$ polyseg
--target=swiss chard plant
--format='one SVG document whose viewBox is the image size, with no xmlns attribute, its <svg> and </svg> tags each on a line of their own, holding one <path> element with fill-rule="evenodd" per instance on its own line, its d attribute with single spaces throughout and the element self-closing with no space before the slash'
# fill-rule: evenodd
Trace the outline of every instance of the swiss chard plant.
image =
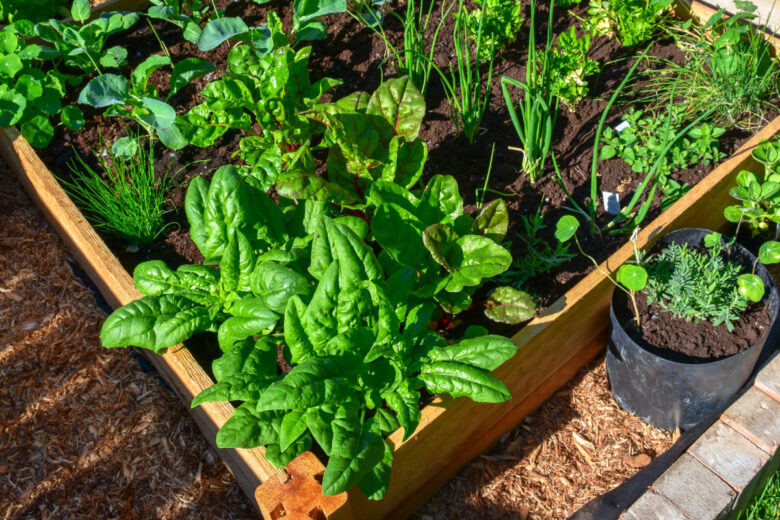
<svg viewBox="0 0 780 520">
<path fill-rule="evenodd" d="M 427 156 L 427 147 L 424 141 L 417 137 L 425 112 L 425 103 L 421 95 L 408 76 L 389 80 L 380 85 L 374 93 L 356 92 L 336 102 L 321 106 L 309 116 L 325 124 L 322 146 L 328 146 L 327 173 L 324 177 L 316 174 L 313 167 L 302 167 L 279 178 L 276 188 L 279 193 L 290 198 L 328 200 L 347 206 L 361 208 L 367 204 L 367 195 L 372 183 L 379 180 L 393 182 L 403 188 L 410 188 L 420 178 Z"/>
<path fill-rule="evenodd" d="M 372 187 L 369 197 L 375 207 L 370 227 L 372 235 L 382 248 L 379 258 L 388 274 L 408 272 L 411 295 L 416 298 L 433 299 L 449 314 L 456 315 L 472 307 L 472 297 L 476 289 L 489 279 L 506 271 L 512 263 L 511 254 L 499 244 L 504 240 L 508 225 L 508 215 L 505 203 L 498 199 L 484 206 L 477 216 L 473 218 L 464 212 L 456 181 L 451 176 L 435 175 L 418 196 L 391 182 L 377 181 Z M 533 317 L 534 305 L 528 294 L 502 290 L 495 296 L 501 296 L 485 303 L 485 315 L 497 321 L 517 324 Z"/>
<path fill-rule="evenodd" d="M 80 93 L 79 102 L 98 108 L 106 108 L 106 115 L 132 119 L 152 136 L 157 136 L 161 142 L 170 148 L 179 149 L 188 143 L 176 124 L 177 118 L 176 111 L 167 101 L 182 88 L 195 79 L 214 70 L 214 66 L 207 61 L 199 58 L 186 58 L 173 65 L 169 57 L 162 55 L 151 55 L 134 69 L 129 79 L 117 74 L 104 74 L 92 79 Z M 172 66 L 167 95 L 163 98 L 157 87 L 150 81 L 152 74 L 160 68 Z M 126 157 L 134 153 L 137 143 L 129 137 L 118 140 L 114 145 L 114 153 Z"/>
<path fill-rule="evenodd" d="M 69 78 L 55 70 L 44 72 L 40 67 L 50 56 L 41 45 L 27 42 L 27 38 L 33 34 L 31 24 L 20 21 L 6 26 L 0 32 L 0 126 L 18 125 L 23 136 L 32 146 L 40 148 L 47 146 L 52 140 L 54 133 L 51 117 L 61 113 L 61 121 L 72 130 L 79 130 L 84 124 L 83 114 L 77 107 L 69 106 L 63 110 L 62 101 L 68 87 Z"/>
<path fill-rule="evenodd" d="M 314 166 L 310 142 L 314 136 L 323 132 L 325 128 L 313 115 L 312 111 L 323 93 L 340 82 L 326 77 L 314 83 L 309 80 L 308 65 L 311 48 L 307 47 L 296 51 L 289 46 L 289 41 L 281 29 L 281 23 L 274 13 L 269 13 L 269 23 L 276 43 L 273 51 L 265 54 L 249 45 L 237 45 L 229 52 L 227 69 L 219 80 L 211 82 L 201 92 L 204 102 L 194 107 L 179 119 L 177 126 L 187 142 L 200 147 L 212 146 L 225 132 L 232 129 L 242 131 L 245 135 L 240 142 L 238 155 L 245 161 L 244 174 L 264 189 L 271 187 L 279 174 L 297 167 L 312 171 Z"/>
</svg>

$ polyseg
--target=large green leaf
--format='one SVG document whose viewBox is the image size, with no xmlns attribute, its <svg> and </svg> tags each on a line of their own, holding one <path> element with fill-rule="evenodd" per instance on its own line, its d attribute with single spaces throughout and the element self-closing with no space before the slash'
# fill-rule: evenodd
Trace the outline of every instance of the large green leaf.
<svg viewBox="0 0 780 520">
<path fill-rule="evenodd" d="M 371 222 L 371 229 L 374 237 L 386 252 L 403 266 L 410 266 L 418 268 L 423 263 L 425 258 L 429 256 L 422 239 L 423 224 L 410 212 L 395 204 L 383 204 L 377 208 Z"/>
<path fill-rule="evenodd" d="M 228 351 L 236 341 L 245 339 L 252 336 L 258 336 L 264 331 L 274 326 L 278 319 L 278 315 L 269 310 L 261 298 L 249 296 L 239 300 L 231 304 L 226 310 L 231 316 L 221 324 L 218 330 L 218 341 L 223 351 Z"/>
<path fill-rule="evenodd" d="M 454 249 L 458 248 L 456 243 L 457 237 L 455 233 L 450 226 L 436 223 L 429 226 L 423 233 L 423 242 L 426 248 L 430 253 L 434 260 L 448 271 L 453 271 L 454 267 L 450 264 L 450 260 L 458 255 L 453 253 Z"/>
<path fill-rule="evenodd" d="M 333 262 L 337 261 L 339 265 L 339 283 L 342 288 L 347 290 L 358 285 L 367 280 L 378 280 L 383 278 L 382 270 L 376 257 L 370 247 L 364 242 L 346 225 L 338 223 L 327 217 L 321 217 L 316 229 L 315 236 L 312 246 L 312 258 L 309 272 L 316 278 L 320 279 Z"/>
<path fill-rule="evenodd" d="M 498 243 L 504 240 L 508 229 L 509 220 L 507 207 L 503 199 L 496 199 L 481 209 L 474 221 L 472 229 L 474 233 L 485 236 Z"/>
<path fill-rule="evenodd" d="M 335 495 L 348 490 L 355 485 L 364 477 L 371 472 L 374 467 L 381 462 L 384 456 L 384 439 L 376 432 L 371 419 L 361 424 L 360 409 L 356 403 L 348 403 L 339 407 L 332 422 L 334 436 L 330 457 L 322 479 L 322 491 L 324 495 Z"/>
<path fill-rule="evenodd" d="M 435 175 L 428 183 L 421 197 L 421 201 L 418 207 L 417 217 L 427 226 L 435 223 L 444 222 L 451 223 L 463 213 L 463 200 L 459 194 L 457 181 L 451 176 L 439 175 Z"/>
<path fill-rule="evenodd" d="M 428 357 L 433 361 L 452 361 L 477 367 L 485 370 L 492 371 L 514 355 L 517 351 L 516 345 L 508 338 L 496 335 L 487 335 L 463 340 L 451 346 L 431 349 L 428 353 Z"/>
<path fill-rule="evenodd" d="M 277 344 L 267 336 L 262 336 L 256 341 L 250 338 L 238 342 L 228 351 L 214 361 L 212 365 L 214 376 L 218 381 L 240 374 L 267 376 L 276 375 L 278 371 L 277 364 Z"/>
<path fill-rule="evenodd" d="M 381 116 L 390 126 L 395 134 L 411 140 L 417 137 L 425 112 L 425 101 L 422 95 L 408 76 L 386 81 L 379 86 L 370 99 L 366 110 L 366 114 Z"/>
<path fill-rule="evenodd" d="M 131 74 L 132 85 L 134 93 L 139 96 L 143 96 L 147 94 L 147 85 L 152 73 L 160 68 L 171 64 L 171 60 L 168 56 L 153 54 L 137 65 Z"/>
<path fill-rule="evenodd" d="M 243 233 L 231 227 L 228 231 L 228 242 L 223 251 L 222 257 L 219 264 L 222 286 L 227 289 L 233 291 L 247 291 L 251 290 L 250 283 L 250 279 L 255 267 L 255 252 L 249 241 Z"/>
<path fill-rule="evenodd" d="M 279 441 L 279 446 L 282 451 L 287 450 L 298 438 L 302 436 L 307 429 L 307 412 L 300 410 L 293 410 L 286 413 L 280 426 Z"/>
<path fill-rule="evenodd" d="M 219 279 L 219 272 L 214 269 L 200 265 L 183 265 L 174 272 L 162 261 L 156 260 L 139 263 L 133 273 L 133 280 L 137 289 L 146 296 L 158 296 L 178 292 L 199 292 L 207 294 L 215 293 Z"/>
<path fill-rule="evenodd" d="M 5 126 L 10 126 L 14 125 L 20 120 L 24 113 L 27 103 L 25 97 L 20 94 L 13 91 L 6 91 L 4 92 L 0 90 L 0 127 Z"/>
<path fill-rule="evenodd" d="M 79 96 L 78 103 L 85 104 L 98 108 L 102 108 L 124 102 L 128 98 L 130 89 L 130 83 L 125 77 L 114 74 L 104 74 L 93 79 L 84 87 Z"/>
<path fill-rule="evenodd" d="M 460 292 L 464 286 L 475 286 L 480 284 L 483 279 L 498 275 L 508 269 L 512 261 L 511 253 L 488 238 L 476 235 L 466 235 L 456 240 L 457 248 L 453 248 L 451 256 L 447 259 L 454 270 L 449 276 L 444 289 L 450 292 Z"/>
<path fill-rule="evenodd" d="M 508 400 L 511 396 L 505 385 L 487 371 L 479 368 L 451 361 L 440 361 L 424 365 L 419 376 L 431 393 L 446 393 L 454 397 L 468 397 L 477 402 L 497 403 Z"/>
<path fill-rule="evenodd" d="M 176 63 L 170 78 L 170 95 L 174 95 L 185 86 L 195 79 L 215 70 L 215 66 L 206 60 L 198 58 L 186 58 Z"/>
<path fill-rule="evenodd" d="M 248 32 L 249 28 L 241 18 L 237 17 L 222 17 L 211 21 L 205 26 L 198 40 L 198 47 L 201 51 L 206 52 L 215 48 L 230 38 L 233 38 Z"/>
<path fill-rule="evenodd" d="M 145 297 L 130 303 L 114 311 L 104 322 L 100 334 L 102 344 L 107 347 L 137 346 L 150 349 L 157 352 L 183 341 L 196 333 L 207 330 L 214 325 L 208 309 L 182 296 L 176 295 L 164 295 L 157 297 Z"/>
<path fill-rule="evenodd" d="M 331 14 L 341 13 L 345 12 L 347 7 L 346 0 L 294 0 L 293 5 L 294 14 L 299 24 L 317 18 Z"/>
<path fill-rule="evenodd" d="M 308 299 L 314 288 L 308 278 L 290 268 L 271 261 L 265 261 L 258 264 L 251 276 L 250 281 L 252 292 L 263 299 L 270 309 L 276 312 L 284 312 L 288 301 L 293 295 L 298 295 Z"/>
<path fill-rule="evenodd" d="M 278 378 L 275 376 L 259 376 L 256 374 L 242 373 L 226 377 L 213 385 L 205 389 L 196 396 L 191 404 L 193 408 L 205 402 L 242 401 L 253 401 L 257 399 L 262 392 L 273 382 Z"/>
<path fill-rule="evenodd" d="M 216 445 L 221 448 L 238 448 L 249 449 L 277 442 L 279 436 L 278 431 L 284 413 L 275 411 L 261 412 L 256 411 L 256 402 L 248 401 L 239 406 L 228 421 L 218 431 L 216 437 Z"/>
<path fill-rule="evenodd" d="M 414 386 L 410 380 L 406 379 L 390 393 L 385 398 L 389 407 L 396 412 L 398 422 L 404 429 L 404 441 L 410 437 L 416 429 L 421 419 L 420 402 L 420 393 Z"/>
<path fill-rule="evenodd" d="M 389 444 L 385 442 L 382 460 L 373 467 L 357 484 L 359 488 L 369 500 L 381 500 L 389 487 L 394 451 Z"/>
<path fill-rule="evenodd" d="M 291 362 L 295 364 L 299 363 L 315 355 L 315 349 L 303 325 L 303 319 L 307 308 L 298 296 L 293 296 L 288 300 L 285 312 L 284 325 L 284 329 L 285 341 L 292 355 Z"/>
</svg>

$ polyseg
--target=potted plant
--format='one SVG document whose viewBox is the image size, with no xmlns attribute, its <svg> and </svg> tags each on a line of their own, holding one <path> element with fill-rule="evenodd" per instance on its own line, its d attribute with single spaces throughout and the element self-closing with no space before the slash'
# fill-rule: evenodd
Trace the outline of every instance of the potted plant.
<svg viewBox="0 0 780 520">
<path fill-rule="evenodd" d="M 670 430 L 690 428 L 723 405 L 750 377 L 778 314 L 778 296 L 774 281 L 764 265 L 780 261 L 780 243 L 770 240 L 761 246 L 757 257 L 736 241 L 705 229 L 685 228 L 668 233 L 646 252 L 634 247 L 634 259 L 619 268 L 615 274 L 605 273 L 618 290 L 613 291 L 610 308 L 611 329 L 606 361 L 607 371 L 613 396 L 623 408 L 654 426 Z M 579 223 L 575 218 L 566 215 L 558 223 L 556 237 L 563 242 L 573 238 L 579 247 L 576 233 Z"/>
</svg>

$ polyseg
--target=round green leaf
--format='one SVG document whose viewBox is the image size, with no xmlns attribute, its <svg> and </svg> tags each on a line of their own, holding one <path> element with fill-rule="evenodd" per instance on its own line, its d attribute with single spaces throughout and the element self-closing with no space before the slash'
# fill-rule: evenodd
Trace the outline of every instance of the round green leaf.
<svg viewBox="0 0 780 520">
<path fill-rule="evenodd" d="M 508 286 L 503 286 L 495 289 L 486 301 L 485 314 L 488 318 L 501 323 L 517 324 L 533 318 L 535 311 L 535 305 L 531 296 L 527 293 L 520 291 Z"/>
<path fill-rule="evenodd" d="M 730 222 L 735 223 L 739 222 L 742 217 L 743 213 L 740 209 L 740 206 L 736 205 L 732 205 L 724 208 L 724 217 Z"/>
<path fill-rule="evenodd" d="M 138 150 L 138 142 L 135 138 L 126 136 L 118 139 L 112 144 L 112 154 L 116 157 L 122 158 L 126 161 L 130 160 L 131 158 L 135 156 Z"/>
<path fill-rule="evenodd" d="M 14 87 L 14 90 L 25 97 L 29 102 L 41 97 L 43 94 L 43 88 L 41 81 L 28 74 L 22 74 L 18 79 Z"/>
<path fill-rule="evenodd" d="M 239 17 L 224 17 L 213 20 L 206 25 L 202 32 L 198 41 L 198 48 L 204 52 L 212 50 L 230 38 L 240 35 L 249 31 L 249 29 L 245 22 Z"/>
<path fill-rule="evenodd" d="M 91 10 L 89 0 L 74 0 L 71 9 L 71 15 L 74 20 L 78 22 L 85 22 L 89 18 Z"/>
<path fill-rule="evenodd" d="M 647 282 L 648 276 L 646 271 L 643 267 L 629 264 L 623 264 L 618 270 L 616 276 L 618 282 L 627 288 L 632 291 L 639 291 L 643 289 Z"/>
<path fill-rule="evenodd" d="M 78 107 L 74 105 L 70 105 L 63 108 L 61 115 L 62 122 L 70 131 L 77 131 L 84 127 L 85 119 L 82 110 Z"/>
<path fill-rule="evenodd" d="M 91 80 L 80 93 L 79 99 L 79 103 L 88 105 L 98 108 L 102 108 L 126 101 L 129 94 L 129 81 L 122 76 L 114 74 L 105 74 Z"/>
<path fill-rule="evenodd" d="M 754 302 L 759 302 L 762 298 L 765 290 L 763 282 L 759 276 L 754 274 L 744 274 L 738 277 L 738 291 L 740 295 L 749 299 Z"/>
<path fill-rule="evenodd" d="M 48 118 L 42 115 L 38 115 L 21 125 L 21 133 L 25 139 L 29 142 L 31 146 L 38 148 L 45 148 L 51 141 L 54 134 L 54 130 Z"/>
<path fill-rule="evenodd" d="M 579 227 L 579 223 L 577 219 L 570 215 L 565 215 L 557 222 L 555 236 L 560 242 L 565 242 L 574 236 Z"/>
<path fill-rule="evenodd" d="M 768 241 L 761 245 L 759 251 L 759 260 L 766 265 L 780 262 L 780 242 L 776 241 Z"/>
<path fill-rule="evenodd" d="M 13 91 L 0 91 L 0 127 L 5 126 L 11 126 L 17 123 L 21 118 L 27 105 L 26 99 L 20 94 Z"/>
</svg>

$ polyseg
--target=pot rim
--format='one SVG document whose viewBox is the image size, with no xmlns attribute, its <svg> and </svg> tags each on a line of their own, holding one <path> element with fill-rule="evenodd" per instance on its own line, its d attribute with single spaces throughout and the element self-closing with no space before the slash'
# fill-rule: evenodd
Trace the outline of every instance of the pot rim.
<svg viewBox="0 0 780 520">
<path fill-rule="evenodd" d="M 724 365 L 754 349 L 758 346 L 763 346 L 778 319 L 780 311 L 780 296 L 773 278 L 764 265 L 759 262 L 755 270 L 763 270 L 770 281 L 770 286 L 760 301 L 770 305 L 775 304 L 771 322 L 759 339 L 747 348 L 737 353 L 719 359 L 690 362 L 673 360 L 649 350 L 644 346 L 635 341 L 627 332 L 625 327 L 617 318 L 614 311 L 614 297 L 618 287 L 613 287 L 610 299 L 610 313 L 611 321 L 622 329 L 633 345 L 650 355 L 657 357 L 668 363 L 682 366 L 693 367 L 702 365 L 711 366 Z M 661 236 L 650 246 L 654 245 L 668 236 L 683 231 L 696 231 L 709 234 L 714 231 L 704 228 L 685 227 L 671 231 Z M 740 248 L 755 261 L 756 256 L 738 241 L 734 244 Z M 719 233 L 725 238 L 725 234 Z"/>
</svg>

